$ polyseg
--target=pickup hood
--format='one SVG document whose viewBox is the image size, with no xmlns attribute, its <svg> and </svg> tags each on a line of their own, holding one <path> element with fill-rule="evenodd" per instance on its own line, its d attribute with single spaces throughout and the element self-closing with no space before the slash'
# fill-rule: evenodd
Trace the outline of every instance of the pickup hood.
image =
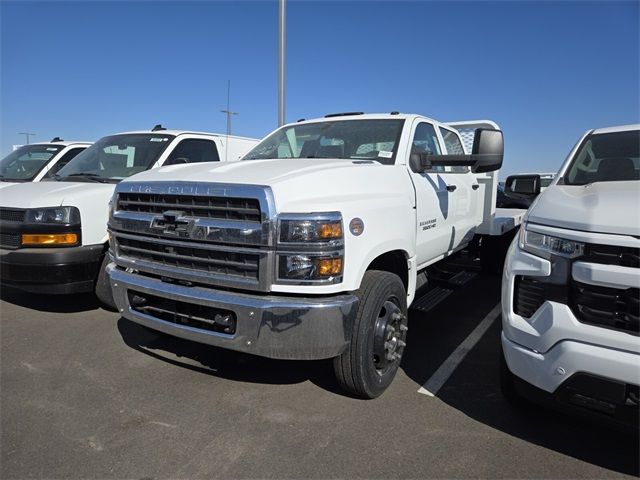
<svg viewBox="0 0 640 480">
<path fill-rule="evenodd" d="M 152 181 L 183 182 L 211 182 L 233 184 L 247 184 L 268 186 L 272 189 L 279 211 L 328 211 L 346 201 L 363 200 L 369 195 L 394 197 L 405 196 L 409 199 L 414 192 L 410 186 L 405 189 L 397 190 L 400 179 L 409 180 L 405 167 L 398 168 L 373 161 L 363 161 L 339 159 L 271 159 L 209 164 L 176 165 L 150 170 L 136 175 L 124 181 L 141 182 Z"/>
<path fill-rule="evenodd" d="M 82 226 L 82 245 L 91 245 L 105 242 L 107 237 L 106 226 L 108 218 L 108 204 L 115 188 L 115 184 L 68 182 L 32 182 L 28 183 L 13 184 L 2 189 L 0 207 L 28 208 L 66 206 L 75 206 L 80 210 Z"/>
<path fill-rule="evenodd" d="M 623 182 L 599 182 L 583 186 L 553 185 L 546 189 L 536 200 L 529 210 L 527 221 L 534 223 L 570 229 L 601 233 L 640 236 L 640 225 L 637 220 L 640 216 L 640 181 L 625 181 Z"/>
</svg>

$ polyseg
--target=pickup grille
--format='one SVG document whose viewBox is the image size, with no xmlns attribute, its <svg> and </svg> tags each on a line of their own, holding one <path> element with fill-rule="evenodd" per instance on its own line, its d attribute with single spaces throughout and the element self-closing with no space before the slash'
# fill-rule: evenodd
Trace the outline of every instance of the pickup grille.
<svg viewBox="0 0 640 480">
<path fill-rule="evenodd" d="M 529 319 L 540 307 L 544 302 L 546 298 L 546 289 L 544 284 L 530 277 L 517 276 L 514 291 L 514 309 L 515 313 Z"/>
<path fill-rule="evenodd" d="M 640 248 L 626 247 L 608 245 L 586 244 L 585 255 L 579 259 L 585 262 L 603 264 L 640 268 Z"/>
<path fill-rule="evenodd" d="M 4 221 L 15 222 L 23 222 L 25 217 L 25 210 L 10 209 L 4 208 L 0 208 L 0 220 Z"/>
<path fill-rule="evenodd" d="M 116 234 L 115 239 L 118 251 L 121 255 L 130 259 L 151 262 L 166 267 L 174 267 L 207 273 L 236 277 L 258 281 L 260 257 L 259 253 L 246 253 L 237 251 L 219 250 L 214 247 L 204 248 L 203 244 L 181 242 L 163 241 L 154 238 L 140 237 L 133 238 Z"/>
<path fill-rule="evenodd" d="M 570 289 L 569 302 L 570 307 L 580 322 L 598 326 L 627 332 L 636 335 L 640 335 L 640 325 L 639 321 L 640 307 L 640 289 L 635 288 L 623 289 L 618 289 L 573 282 Z"/>
<path fill-rule="evenodd" d="M 243 198 L 221 197 L 198 195 L 182 195 L 122 192 L 118 194 L 118 202 L 117 209 L 120 211 L 159 214 L 169 210 L 181 211 L 183 216 L 255 222 L 261 222 L 261 211 L 258 199 L 250 198 Z"/>
</svg>

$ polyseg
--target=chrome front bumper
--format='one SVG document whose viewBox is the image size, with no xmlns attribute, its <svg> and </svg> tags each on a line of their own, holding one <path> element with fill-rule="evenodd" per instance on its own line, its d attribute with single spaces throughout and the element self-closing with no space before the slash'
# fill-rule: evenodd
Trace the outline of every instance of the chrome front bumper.
<svg viewBox="0 0 640 480">
<path fill-rule="evenodd" d="M 335 357 L 343 352 L 350 340 L 351 327 L 358 308 L 358 300 L 355 295 L 345 294 L 326 297 L 288 297 L 239 293 L 208 288 L 184 286 L 126 272 L 112 263 L 107 268 L 113 292 L 113 297 L 122 316 L 137 323 L 173 336 L 218 347 L 245 352 L 270 358 L 310 360 Z M 238 321 L 235 334 L 225 334 L 166 321 L 135 310 L 129 303 L 129 290 L 187 303 L 233 311 Z"/>
</svg>

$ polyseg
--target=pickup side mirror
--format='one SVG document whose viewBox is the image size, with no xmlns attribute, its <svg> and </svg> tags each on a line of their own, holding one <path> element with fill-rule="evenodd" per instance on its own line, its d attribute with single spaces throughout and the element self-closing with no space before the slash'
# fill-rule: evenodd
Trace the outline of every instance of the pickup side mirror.
<svg viewBox="0 0 640 480">
<path fill-rule="evenodd" d="M 471 155 L 452 155 L 412 154 L 409 160 L 410 166 L 418 171 L 424 171 L 435 166 L 470 166 L 473 173 L 481 173 L 499 170 L 502 165 L 504 152 L 503 135 L 501 130 L 480 128 L 475 131 L 474 141 Z"/>
<path fill-rule="evenodd" d="M 532 199 L 539 195 L 541 183 L 540 175 L 513 175 L 506 178 L 504 191 L 506 196 L 514 198 L 519 198 Z"/>
</svg>

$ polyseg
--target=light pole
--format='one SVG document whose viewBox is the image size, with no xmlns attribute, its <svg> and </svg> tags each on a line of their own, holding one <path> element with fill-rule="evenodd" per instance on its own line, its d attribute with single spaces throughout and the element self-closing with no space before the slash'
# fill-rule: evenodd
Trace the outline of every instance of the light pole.
<svg viewBox="0 0 640 480">
<path fill-rule="evenodd" d="M 285 0 L 279 0 L 279 52 L 278 85 L 279 92 L 278 101 L 278 126 L 284 125 L 285 121 L 285 56 L 286 26 Z"/>
<path fill-rule="evenodd" d="M 227 139 L 227 147 L 229 139 L 228 138 L 231 133 L 231 119 L 233 115 L 238 115 L 238 112 L 234 112 L 230 110 L 230 80 L 228 80 L 227 104 L 227 108 L 219 111 L 226 114 L 227 118 L 226 135 Z M 228 148 L 225 148 L 225 161 L 227 160 L 227 156 Z"/>
<path fill-rule="evenodd" d="M 28 145 L 30 142 L 30 136 L 34 136 L 36 135 L 35 133 L 25 132 L 19 132 L 20 135 L 25 135 L 26 139 L 26 144 Z"/>
</svg>

